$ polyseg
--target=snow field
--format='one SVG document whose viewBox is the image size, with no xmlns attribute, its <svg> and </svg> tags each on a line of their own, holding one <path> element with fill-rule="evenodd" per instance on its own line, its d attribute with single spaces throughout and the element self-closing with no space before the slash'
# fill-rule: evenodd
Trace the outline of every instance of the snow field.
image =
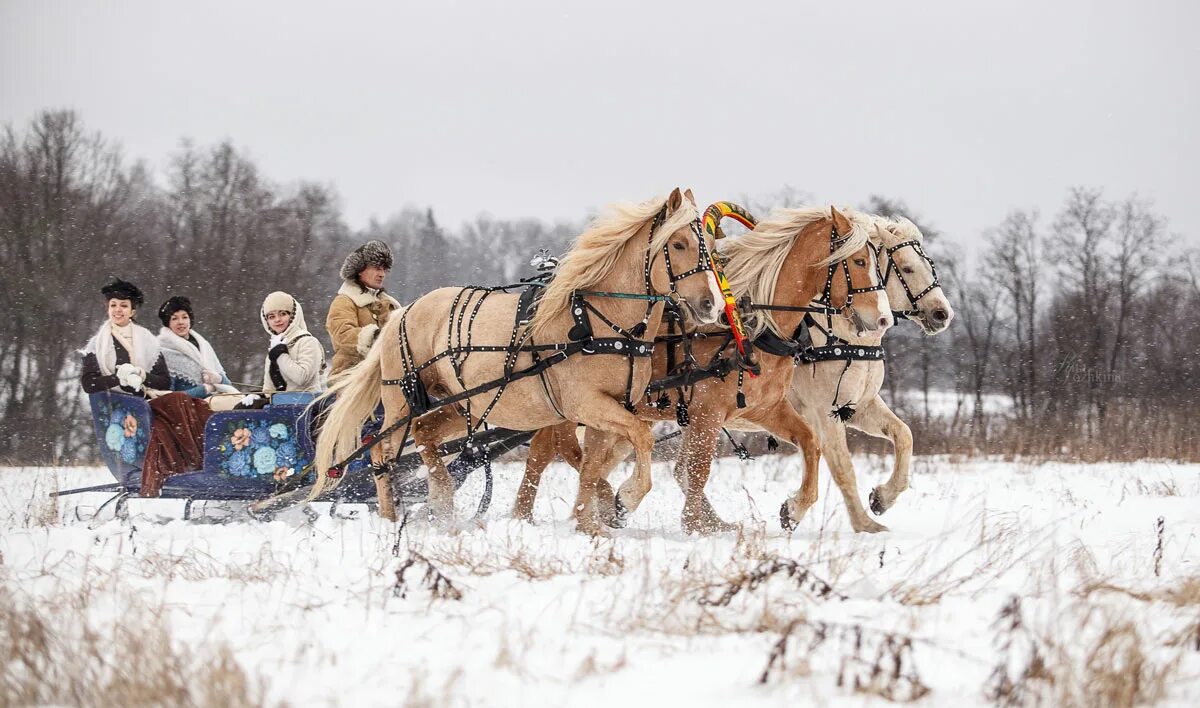
<svg viewBox="0 0 1200 708">
<path fill-rule="evenodd" d="M 753 461 L 719 458 L 708 486 L 714 505 L 725 518 L 742 523 L 742 531 L 698 539 L 681 534 L 678 516 L 683 500 L 667 465 L 655 465 L 654 489 L 625 529 L 597 541 L 576 533 L 569 519 L 576 475 L 561 463 L 546 471 L 532 526 L 509 517 L 521 466 L 497 465 L 495 499 L 482 524 L 466 519 L 480 494 L 476 477 L 459 493 L 460 522 L 451 530 L 431 527 L 415 511 L 402 531 L 355 506 L 290 512 L 269 523 L 249 522 L 211 505 L 202 520 L 183 522 L 181 501 L 133 501 L 129 520 L 79 521 L 105 499 L 94 494 L 48 500 L 47 490 L 104 482 L 103 469 L 0 469 L 0 614 L 14 636 L 35 617 L 56 641 L 39 651 L 13 641 L 1 691 L 39 691 L 40 702 L 73 702 L 63 692 L 83 675 L 111 692 L 87 694 L 94 700 L 125 697 L 114 686 L 137 683 L 139 664 L 153 664 L 147 691 L 163 684 L 171 672 L 186 679 L 169 694 L 197 702 L 315 705 L 656 705 L 686 701 L 694 705 L 860 704 L 916 699 L 925 706 L 1044 702 L 1059 705 L 1153 703 L 1195 705 L 1200 686 L 1200 467 L 1165 463 L 1082 465 L 915 459 L 911 488 L 882 519 L 891 532 L 860 536 L 850 531 L 839 493 L 823 469 L 820 500 L 795 533 L 786 536 L 778 527 L 778 506 L 799 485 L 799 458 L 775 455 Z M 890 457 L 856 457 L 861 495 L 890 475 Z M 40 682 L 20 659 L 32 653 L 59 666 Z M 87 630 L 105 639 L 98 660 Z M 611 475 L 617 483 L 630 471 L 626 464 Z"/>
</svg>

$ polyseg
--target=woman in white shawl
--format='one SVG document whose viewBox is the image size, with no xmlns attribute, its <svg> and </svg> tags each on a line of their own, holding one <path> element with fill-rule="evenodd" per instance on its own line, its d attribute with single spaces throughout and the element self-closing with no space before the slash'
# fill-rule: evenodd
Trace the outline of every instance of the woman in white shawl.
<svg viewBox="0 0 1200 708">
<path fill-rule="evenodd" d="M 144 302 L 143 294 L 136 285 L 117 279 L 100 289 L 107 303 L 108 318 L 81 351 L 82 357 L 81 387 L 89 394 L 114 389 L 134 395 L 146 395 L 147 389 L 162 391 L 170 390 L 169 372 L 158 342 L 152 333 L 133 322 L 136 311 Z"/>
<path fill-rule="evenodd" d="M 215 393 L 237 393 L 237 389 L 233 387 L 211 344 L 193 328 L 194 312 L 188 297 L 172 296 L 159 308 L 158 315 L 164 326 L 159 332 L 158 340 L 170 374 L 171 390 L 183 392 L 195 398 L 204 398 Z"/>
<path fill-rule="evenodd" d="M 267 394 L 281 391 L 296 392 L 320 392 L 324 386 L 325 352 L 321 343 L 307 330 L 303 310 L 295 298 L 285 292 L 277 291 L 266 296 L 260 313 L 262 326 L 271 337 L 265 364 L 263 391 Z"/>
</svg>

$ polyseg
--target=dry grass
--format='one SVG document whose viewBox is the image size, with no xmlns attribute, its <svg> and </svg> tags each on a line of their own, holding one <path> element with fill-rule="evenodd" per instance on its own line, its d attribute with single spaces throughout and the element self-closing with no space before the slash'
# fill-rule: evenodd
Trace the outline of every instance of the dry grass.
<svg viewBox="0 0 1200 708">
<path fill-rule="evenodd" d="M 1103 581 L 1094 581 L 1086 583 L 1076 590 L 1076 595 L 1085 599 L 1096 593 L 1118 593 L 1145 602 L 1165 602 L 1179 608 L 1192 607 L 1200 607 L 1200 575 L 1181 578 L 1176 584 L 1149 590 L 1140 591 Z"/>
<path fill-rule="evenodd" d="M 217 642 L 197 653 L 175 644 L 166 619 L 149 611 L 134 598 L 126 598 L 119 621 L 99 622 L 77 608 L 92 605 L 90 597 L 33 597 L 20 594 L 6 577 L 0 580 L 0 705 L 172 706 L 255 706 L 263 703 L 264 684 L 245 674 L 226 645 Z"/>
</svg>

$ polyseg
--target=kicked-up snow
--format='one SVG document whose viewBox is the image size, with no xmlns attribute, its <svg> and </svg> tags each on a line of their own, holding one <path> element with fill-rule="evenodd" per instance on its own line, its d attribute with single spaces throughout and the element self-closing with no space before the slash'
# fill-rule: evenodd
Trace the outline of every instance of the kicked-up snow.
<svg viewBox="0 0 1200 708">
<path fill-rule="evenodd" d="M 561 463 L 547 470 L 532 525 L 510 519 L 520 466 L 498 465 L 494 504 L 480 524 L 467 518 L 481 491 L 475 478 L 459 494 L 460 521 L 451 529 L 432 527 L 415 508 L 403 530 L 354 505 L 291 511 L 268 523 L 249 520 L 227 507 L 196 505 L 197 520 L 182 521 L 182 501 L 132 501 L 128 520 L 88 517 L 106 497 L 97 493 L 49 500 L 49 490 L 105 482 L 106 472 L 94 469 L 11 468 L 0 470 L 0 620 L 3 704 L 117 702 L 131 691 L 162 692 L 164 702 L 348 705 L 699 706 L 878 704 L 916 699 L 919 705 L 1195 705 L 1200 702 L 1200 466 L 1153 462 L 1089 465 L 915 459 L 911 488 L 881 520 L 892 530 L 872 536 L 851 533 L 839 494 L 823 470 L 820 500 L 794 534 L 779 529 L 778 506 L 799 484 L 799 458 L 778 455 L 753 461 L 717 460 L 709 488 L 715 507 L 742 531 L 701 538 L 680 533 L 681 496 L 666 465 L 655 465 L 654 489 L 625 529 L 598 541 L 576 533 L 569 519 L 576 475 Z M 858 457 L 862 494 L 890 474 L 890 458 Z"/>
</svg>

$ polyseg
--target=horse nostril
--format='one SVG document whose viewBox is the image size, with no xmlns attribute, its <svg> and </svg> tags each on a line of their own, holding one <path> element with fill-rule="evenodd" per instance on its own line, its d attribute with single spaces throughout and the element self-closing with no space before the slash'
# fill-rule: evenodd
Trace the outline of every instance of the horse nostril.
<svg viewBox="0 0 1200 708">
<path fill-rule="evenodd" d="M 878 321 L 878 327 L 883 328 L 890 326 L 891 322 L 889 317 L 885 316 L 881 316 Z"/>
<path fill-rule="evenodd" d="M 948 318 L 948 314 L 946 310 L 942 308 L 938 308 L 933 311 L 931 315 L 934 320 L 938 322 L 943 322 Z"/>
</svg>

